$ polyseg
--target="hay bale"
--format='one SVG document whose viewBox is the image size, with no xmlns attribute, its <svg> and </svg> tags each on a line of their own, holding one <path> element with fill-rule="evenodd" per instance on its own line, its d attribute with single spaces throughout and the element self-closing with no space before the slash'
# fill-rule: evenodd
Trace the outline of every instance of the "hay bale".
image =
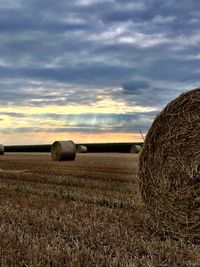
<svg viewBox="0 0 200 267">
<path fill-rule="evenodd" d="M 130 151 L 130 153 L 140 153 L 140 152 L 142 148 L 140 145 L 132 145 Z"/>
<path fill-rule="evenodd" d="M 56 161 L 60 161 L 75 160 L 76 154 L 76 147 L 72 140 L 68 141 L 56 141 L 52 144 L 51 149 L 51 155 L 53 160 Z"/>
<path fill-rule="evenodd" d="M 83 145 L 79 145 L 77 148 L 77 153 L 87 153 L 87 147 Z"/>
<path fill-rule="evenodd" d="M 3 145 L 1 143 L 0 145 L 0 155 L 4 155 L 5 149 Z"/>
<path fill-rule="evenodd" d="M 166 106 L 162 112 L 156 117 L 147 135 L 140 155 L 139 164 L 139 176 L 141 193 L 148 209 L 153 216 L 160 227 L 164 228 L 174 236 L 183 238 L 191 241 L 200 243 L 200 88 L 192 90 L 181 95 Z"/>
</svg>

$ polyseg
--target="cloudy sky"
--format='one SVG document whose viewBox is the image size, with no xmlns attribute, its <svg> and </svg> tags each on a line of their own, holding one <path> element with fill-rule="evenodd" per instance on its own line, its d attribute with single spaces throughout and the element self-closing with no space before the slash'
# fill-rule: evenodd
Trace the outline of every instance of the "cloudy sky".
<svg viewBox="0 0 200 267">
<path fill-rule="evenodd" d="M 147 132 L 155 116 L 168 102 L 181 93 L 199 86 L 200 76 L 200 1 L 192 0 L 90 0 L 0 0 L 0 134 L 0 142 L 6 145 L 13 144 L 29 144 L 50 143 L 56 140 L 64 140 L 71 139 L 77 142 L 128 142 L 141 140 L 138 129 Z"/>
</svg>

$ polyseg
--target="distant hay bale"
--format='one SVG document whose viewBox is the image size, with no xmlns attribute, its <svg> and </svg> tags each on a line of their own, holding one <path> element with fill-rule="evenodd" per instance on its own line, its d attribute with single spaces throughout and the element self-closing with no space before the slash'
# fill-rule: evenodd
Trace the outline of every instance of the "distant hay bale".
<svg viewBox="0 0 200 267">
<path fill-rule="evenodd" d="M 75 160 L 76 154 L 76 147 L 73 141 L 56 141 L 52 144 L 51 149 L 51 155 L 53 160 L 56 161 L 60 161 Z"/>
<path fill-rule="evenodd" d="M 83 145 L 79 145 L 77 148 L 77 153 L 87 153 L 87 147 Z"/>
<path fill-rule="evenodd" d="M 0 145 L 0 155 L 4 155 L 5 149 L 3 145 L 1 143 Z"/>
<path fill-rule="evenodd" d="M 148 209 L 155 219 L 157 224 L 175 237 L 182 238 L 194 242 L 200 243 L 200 87 L 191 91 L 182 94 L 166 106 L 162 112 L 155 119 L 147 135 L 140 155 L 139 164 L 139 176 L 141 193 Z"/>
<path fill-rule="evenodd" d="M 142 148 L 140 145 L 132 145 L 130 151 L 130 153 L 140 153 L 140 152 Z"/>
</svg>

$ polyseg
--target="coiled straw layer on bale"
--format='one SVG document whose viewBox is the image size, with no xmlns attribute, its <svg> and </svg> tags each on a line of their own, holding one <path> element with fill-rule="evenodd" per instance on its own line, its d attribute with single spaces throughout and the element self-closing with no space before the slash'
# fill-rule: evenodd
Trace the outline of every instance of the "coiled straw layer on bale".
<svg viewBox="0 0 200 267">
<path fill-rule="evenodd" d="M 79 145 L 77 148 L 77 153 L 87 153 L 87 147 L 83 145 Z"/>
<path fill-rule="evenodd" d="M 1 143 L 0 145 L 0 155 L 4 155 L 5 149 L 3 145 Z"/>
<path fill-rule="evenodd" d="M 139 164 L 139 174 L 141 193 L 148 209 L 156 220 L 156 223 L 178 238 L 183 238 L 193 242 L 200 243 L 200 88 L 198 88 L 183 94 L 167 105 L 163 111 L 156 117 L 146 137 L 143 148 L 140 155 Z"/>
<path fill-rule="evenodd" d="M 51 149 L 51 155 L 53 160 L 56 161 L 62 161 L 71 160 L 75 160 L 76 154 L 76 147 L 73 141 L 56 141 L 52 144 Z"/>
<path fill-rule="evenodd" d="M 142 148 L 140 145 L 132 145 L 130 151 L 130 153 L 140 153 L 140 152 Z"/>
</svg>

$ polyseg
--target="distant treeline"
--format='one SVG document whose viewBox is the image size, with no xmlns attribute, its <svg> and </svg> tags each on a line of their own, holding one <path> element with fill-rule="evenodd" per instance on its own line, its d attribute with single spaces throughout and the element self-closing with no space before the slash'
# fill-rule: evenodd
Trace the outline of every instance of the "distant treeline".
<svg viewBox="0 0 200 267">
<path fill-rule="evenodd" d="M 82 146 L 83 145 L 87 147 L 87 151 L 90 153 L 112 152 L 127 153 L 129 153 L 132 145 L 141 145 L 144 143 L 88 143 L 90 144 L 81 143 Z M 5 146 L 5 152 L 50 152 L 51 150 L 51 145 L 47 144 L 48 145 L 21 145 Z M 75 144 L 77 145 L 75 146 L 81 145 L 79 144 Z"/>
<path fill-rule="evenodd" d="M 51 145 L 15 145 L 11 146 L 5 146 L 5 152 L 50 152 L 51 150 Z"/>
<path fill-rule="evenodd" d="M 125 153 L 129 153 L 132 145 L 142 145 L 142 143 L 98 143 L 94 144 L 82 144 L 86 146 L 88 150 L 87 151 L 91 153 L 94 152 L 113 152 Z"/>
</svg>

